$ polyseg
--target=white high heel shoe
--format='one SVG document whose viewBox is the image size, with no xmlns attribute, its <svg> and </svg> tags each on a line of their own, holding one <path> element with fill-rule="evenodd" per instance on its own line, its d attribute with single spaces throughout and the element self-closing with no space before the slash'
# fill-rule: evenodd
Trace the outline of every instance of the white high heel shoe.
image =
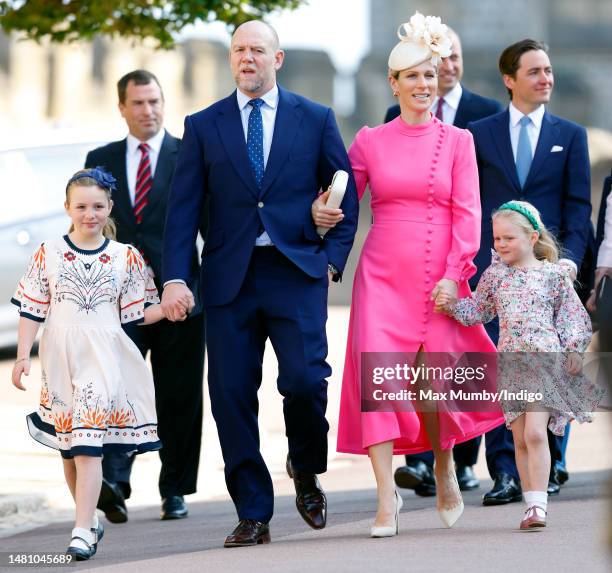
<svg viewBox="0 0 612 573">
<path fill-rule="evenodd" d="M 399 514 L 401 509 L 403 505 L 403 499 L 395 489 L 396 506 L 395 513 L 395 521 L 393 526 L 373 526 L 370 533 L 372 538 L 376 538 L 391 537 L 397 535 L 399 531 Z"/>
<path fill-rule="evenodd" d="M 464 505 L 458 483 L 455 475 L 453 472 L 453 481 L 460 499 L 459 503 L 451 507 L 437 507 L 438 514 L 445 527 L 450 528 L 453 526 L 462 514 L 464 510 Z"/>
</svg>

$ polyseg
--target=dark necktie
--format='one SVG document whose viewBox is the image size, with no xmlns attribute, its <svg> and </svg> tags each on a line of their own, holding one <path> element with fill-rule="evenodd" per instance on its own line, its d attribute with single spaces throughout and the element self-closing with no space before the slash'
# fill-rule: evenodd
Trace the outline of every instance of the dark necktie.
<svg viewBox="0 0 612 573">
<path fill-rule="evenodd" d="M 148 202 L 148 194 L 152 186 L 152 179 L 149 152 L 150 148 L 147 143 L 141 143 L 138 148 L 141 152 L 141 157 L 137 172 L 134 205 L 134 213 L 138 224 L 142 222 L 142 211 Z"/>
<path fill-rule="evenodd" d="M 247 151 L 257 185 L 260 190 L 264 172 L 263 134 L 263 125 L 261 111 L 261 107 L 264 102 L 261 98 L 256 98 L 249 101 L 248 105 L 253 106 L 248 118 L 247 141 Z"/>
<path fill-rule="evenodd" d="M 443 122 L 443 105 L 445 101 L 441 96 L 438 100 L 435 116 L 439 121 Z"/>
</svg>

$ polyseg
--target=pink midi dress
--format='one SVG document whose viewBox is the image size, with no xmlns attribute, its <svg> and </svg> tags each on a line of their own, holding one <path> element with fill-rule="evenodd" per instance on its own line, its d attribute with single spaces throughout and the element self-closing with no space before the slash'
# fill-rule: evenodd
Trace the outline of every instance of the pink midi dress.
<svg viewBox="0 0 612 573">
<path fill-rule="evenodd" d="M 373 222 L 361 253 L 354 282 L 340 406 L 337 451 L 365 455 L 369 446 L 393 440 L 395 454 L 416 453 L 432 449 L 420 415 L 413 411 L 361 412 L 361 356 L 363 352 L 417 352 L 421 347 L 427 352 L 495 352 L 495 347 L 481 325 L 465 327 L 446 315 L 434 313 L 431 292 L 439 279 L 446 278 L 458 281 L 458 297 L 464 297 L 470 294 L 468 280 L 476 271 L 473 260 L 480 244 L 480 208 L 478 174 L 473 139 L 470 132 L 444 124 L 435 118 L 421 125 L 406 125 L 401 116 L 390 122 L 373 128 L 363 127 L 348 152 L 360 200 L 369 184 Z M 442 449 L 449 449 L 502 424 L 504 420 L 500 410 L 485 412 L 438 411 Z"/>
</svg>

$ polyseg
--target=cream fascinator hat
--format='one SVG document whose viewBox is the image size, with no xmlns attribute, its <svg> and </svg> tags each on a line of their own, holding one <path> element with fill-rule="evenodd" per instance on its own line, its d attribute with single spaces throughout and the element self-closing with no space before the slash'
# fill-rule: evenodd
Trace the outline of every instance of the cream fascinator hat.
<svg viewBox="0 0 612 573">
<path fill-rule="evenodd" d="M 424 16 L 417 11 L 411 18 L 409 22 L 400 25 L 397 32 L 400 42 L 394 47 L 389 56 L 388 67 L 394 71 L 398 71 L 413 67 L 429 60 L 437 66 L 443 58 L 450 56 L 452 51 L 452 43 L 448 33 L 448 27 L 442 23 L 440 17 Z"/>
</svg>

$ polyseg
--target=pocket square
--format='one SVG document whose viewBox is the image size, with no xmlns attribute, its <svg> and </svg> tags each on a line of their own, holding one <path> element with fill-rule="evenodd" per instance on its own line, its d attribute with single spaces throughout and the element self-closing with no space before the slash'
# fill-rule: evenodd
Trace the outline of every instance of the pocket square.
<svg viewBox="0 0 612 573">
<path fill-rule="evenodd" d="M 563 147 L 562 146 L 554 145 L 551 149 L 551 153 L 563 151 Z"/>
</svg>

